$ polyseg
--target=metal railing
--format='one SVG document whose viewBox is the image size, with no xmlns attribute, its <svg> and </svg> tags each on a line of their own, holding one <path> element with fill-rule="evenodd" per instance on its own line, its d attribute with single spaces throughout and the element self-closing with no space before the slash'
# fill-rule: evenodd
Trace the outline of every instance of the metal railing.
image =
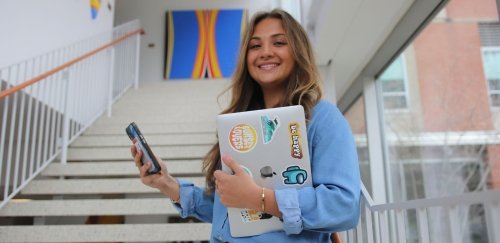
<svg viewBox="0 0 500 243">
<path fill-rule="evenodd" d="M 500 242 L 500 233 L 498 230 L 500 227 L 500 190 L 496 190 L 467 193 L 459 195 L 428 199 L 419 199 L 396 203 L 375 204 L 363 184 L 362 189 L 361 212 L 361 219 L 357 228 L 343 233 L 344 238 L 346 243 L 357 242 L 377 243 L 396 242 L 418 242 L 422 243 L 435 242 L 440 242 L 432 239 L 430 232 L 433 223 L 429 219 L 436 210 L 444 210 L 444 215 L 446 219 L 436 223 L 443 225 L 445 230 L 443 238 L 448 239 L 443 242 L 449 242 L 458 243 L 465 242 L 464 231 L 464 215 L 460 213 L 461 208 L 477 205 L 484 208 L 484 215 L 488 241 L 491 242 Z M 416 239 L 410 240 L 409 231 L 416 233 Z M 416 224 L 412 224 L 411 221 L 416 221 Z"/>
<path fill-rule="evenodd" d="M 105 112 L 110 116 L 112 104 L 118 99 L 133 85 L 138 86 L 140 36 L 143 32 L 138 19 L 79 42 L 0 69 L 0 157 L 1 161 L 0 170 L 0 209 L 30 181 L 51 162 L 58 159 L 63 163 L 67 161 L 68 146 L 73 141 L 100 116 Z"/>
</svg>

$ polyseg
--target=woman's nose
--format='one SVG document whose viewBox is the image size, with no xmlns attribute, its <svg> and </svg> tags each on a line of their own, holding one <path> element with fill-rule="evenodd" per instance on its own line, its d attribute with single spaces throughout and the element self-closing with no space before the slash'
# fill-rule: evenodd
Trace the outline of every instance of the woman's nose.
<svg viewBox="0 0 500 243">
<path fill-rule="evenodd" d="M 263 58 L 268 58 L 273 56 L 274 55 L 274 51 L 273 51 L 271 46 L 269 45 L 263 45 L 261 49 L 260 57 Z"/>
</svg>

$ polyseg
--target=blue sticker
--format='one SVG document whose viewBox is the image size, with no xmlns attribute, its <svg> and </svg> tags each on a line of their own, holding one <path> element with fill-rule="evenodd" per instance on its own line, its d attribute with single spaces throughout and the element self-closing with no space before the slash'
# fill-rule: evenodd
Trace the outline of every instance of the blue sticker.
<svg viewBox="0 0 500 243">
<path fill-rule="evenodd" d="M 280 125 L 280 122 L 278 116 L 271 120 L 267 115 L 265 116 L 261 116 L 261 122 L 263 137 L 263 143 L 266 144 L 270 143 L 274 137 L 275 134 Z"/>
<path fill-rule="evenodd" d="M 302 184 L 307 180 L 308 176 L 306 171 L 302 169 L 298 166 L 289 166 L 282 174 L 284 178 L 284 183 L 287 184 Z"/>
</svg>

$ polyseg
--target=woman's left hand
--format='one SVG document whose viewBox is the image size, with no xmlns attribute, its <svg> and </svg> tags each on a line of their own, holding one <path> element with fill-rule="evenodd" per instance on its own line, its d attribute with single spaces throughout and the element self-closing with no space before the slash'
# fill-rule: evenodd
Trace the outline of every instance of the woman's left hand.
<svg viewBox="0 0 500 243">
<path fill-rule="evenodd" d="M 214 173 L 216 188 L 219 194 L 221 202 L 224 206 L 228 207 L 243 208 L 259 210 L 261 201 L 261 189 L 254 181 L 250 175 L 245 172 L 243 168 L 228 155 L 224 155 L 222 158 L 222 162 L 226 164 L 235 174 L 230 175 L 220 170 L 215 171 Z"/>
</svg>

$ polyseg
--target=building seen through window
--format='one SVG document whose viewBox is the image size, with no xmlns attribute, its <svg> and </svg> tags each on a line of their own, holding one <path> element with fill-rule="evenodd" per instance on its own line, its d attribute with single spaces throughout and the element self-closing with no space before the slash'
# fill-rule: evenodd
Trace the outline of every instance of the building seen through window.
<svg viewBox="0 0 500 243">
<path fill-rule="evenodd" d="M 449 1 L 447 5 L 418 35 L 413 41 L 376 79 L 381 120 L 383 128 L 384 165 L 387 195 L 387 202 L 401 202 L 416 199 L 434 198 L 500 188 L 500 92 L 500 24 L 495 0 L 475 2 L 472 7 L 468 1 Z M 366 129 L 357 123 L 371 119 L 364 116 L 362 97 L 345 114 L 351 124 L 357 141 L 363 182 L 371 193 L 374 186 L 370 179 L 369 161 L 366 151 L 370 149 L 366 143 Z M 463 242 L 489 242 L 485 225 L 485 213 L 483 207 L 479 205 L 458 208 Z M 431 242 L 451 242 L 448 232 L 448 216 L 444 209 L 431 209 L 427 212 Z M 418 230 L 415 211 L 409 211 L 406 224 L 408 242 L 418 242 Z"/>
</svg>

